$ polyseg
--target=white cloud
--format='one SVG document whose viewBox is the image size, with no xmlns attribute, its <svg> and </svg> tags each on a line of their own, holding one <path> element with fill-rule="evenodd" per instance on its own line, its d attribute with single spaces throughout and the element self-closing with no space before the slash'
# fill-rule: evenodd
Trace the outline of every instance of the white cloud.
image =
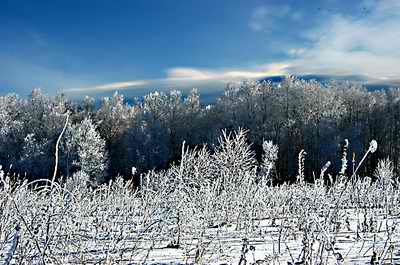
<svg viewBox="0 0 400 265">
<path fill-rule="evenodd" d="M 282 64 L 270 64 L 256 67 L 252 69 L 207 69 L 185 68 L 174 68 L 169 70 L 167 80 L 170 81 L 188 80 L 197 81 L 211 80 L 220 81 L 224 81 L 228 82 L 249 79 L 256 79 L 268 76 L 281 75 L 286 73 L 285 69 L 289 66 L 288 65 Z"/>
<path fill-rule="evenodd" d="M 367 0 L 360 7 L 365 6 L 369 11 L 363 16 L 354 17 L 338 14 L 334 14 L 330 17 L 319 27 L 312 29 L 307 35 L 309 39 L 313 44 L 302 53 L 299 58 L 291 61 L 291 71 L 298 73 L 354 74 L 360 74 L 378 78 L 384 77 L 391 78 L 396 78 L 400 77 L 400 32 L 398 29 L 400 25 L 400 1 L 396 0 Z"/>
</svg>

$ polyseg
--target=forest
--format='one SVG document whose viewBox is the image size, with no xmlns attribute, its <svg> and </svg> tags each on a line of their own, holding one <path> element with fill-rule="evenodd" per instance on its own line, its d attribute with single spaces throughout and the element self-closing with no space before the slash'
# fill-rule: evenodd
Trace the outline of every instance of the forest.
<svg viewBox="0 0 400 265">
<path fill-rule="evenodd" d="M 381 144 L 379 149 L 361 170 L 370 176 L 380 159 L 389 158 L 393 163 L 394 171 L 398 173 L 400 145 L 400 88 L 369 91 L 360 83 L 344 81 L 334 81 L 322 83 L 289 77 L 278 83 L 249 81 L 226 86 L 223 94 L 211 105 L 201 104 L 199 90 L 193 89 L 186 97 L 179 91 L 153 92 L 128 104 L 123 95 L 116 92 L 112 97 L 104 97 L 98 105 L 95 99 L 87 96 L 79 101 L 70 100 L 62 94 L 52 97 L 44 95 L 37 88 L 27 97 L 19 97 L 13 94 L 0 97 L 0 165 L 21 179 L 49 178 L 54 167 L 55 143 L 65 123 L 67 112 L 69 117 L 65 135 L 61 140 L 58 177 L 69 177 L 81 170 L 90 176 L 94 183 L 100 184 L 119 176 L 133 179 L 138 185 L 140 174 L 153 170 L 166 169 L 180 160 L 183 141 L 191 149 L 203 145 L 213 153 L 218 143 L 218 138 L 222 131 L 232 132 L 241 128 L 248 131 L 247 140 L 258 162 L 262 160 L 263 142 L 268 140 L 279 146 L 277 164 L 272 174 L 274 183 L 294 182 L 297 171 L 297 158 L 300 151 L 305 149 L 305 169 L 307 180 L 311 181 L 327 161 L 333 163 L 329 170 L 339 170 L 341 162 L 341 155 L 346 138 L 351 142 L 348 152 L 353 165 L 361 159 L 360 155 L 373 138 Z M 137 173 L 132 177 L 132 167 Z"/>
</svg>

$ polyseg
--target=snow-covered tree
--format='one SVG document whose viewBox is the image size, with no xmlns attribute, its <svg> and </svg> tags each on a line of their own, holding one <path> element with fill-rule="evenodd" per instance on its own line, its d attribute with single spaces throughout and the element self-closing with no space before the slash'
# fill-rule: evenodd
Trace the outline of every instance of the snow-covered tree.
<svg viewBox="0 0 400 265">
<path fill-rule="evenodd" d="M 90 118 L 85 118 L 82 122 L 78 124 L 73 126 L 72 131 L 72 136 L 73 142 L 76 148 L 78 157 L 75 163 L 78 168 L 86 174 L 89 175 L 92 181 L 96 180 L 99 184 L 104 181 L 105 172 L 107 168 L 107 152 L 105 148 L 105 141 L 101 137 L 95 126 Z"/>
<path fill-rule="evenodd" d="M 23 124 L 20 118 L 21 114 L 20 101 L 15 95 L 9 95 L 5 96 L 1 96 L 0 99 L 0 163 L 6 166 L 13 164 L 18 158 L 19 153 L 20 149 L 20 144 L 22 141 L 24 136 L 23 133 Z"/>
<path fill-rule="evenodd" d="M 8 95 L 6 96 L 1 96 L 0 99 L 0 137 L 6 137 L 8 134 L 21 127 L 21 123 L 18 119 L 19 111 L 19 103 L 18 99 L 16 95 Z"/>
<path fill-rule="evenodd" d="M 124 96 L 116 92 L 115 92 L 111 98 L 107 97 L 103 98 L 102 105 L 97 111 L 95 117 L 96 124 L 98 125 L 98 130 L 103 138 L 106 140 L 109 145 L 124 133 L 128 126 L 130 117 L 132 113 L 129 107 L 125 104 L 124 100 Z M 91 104 L 90 98 L 85 102 L 85 107 L 87 104 Z"/>
<path fill-rule="evenodd" d="M 44 178 L 48 176 L 48 172 L 51 167 L 53 161 L 49 157 L 49 140 L 45 138 L 39 138 L 32 134 L 28 134 L 24 139 L 20 160 L 18 162 L 22 174 L 28 176 L 32 178 Z"/>
</svg>

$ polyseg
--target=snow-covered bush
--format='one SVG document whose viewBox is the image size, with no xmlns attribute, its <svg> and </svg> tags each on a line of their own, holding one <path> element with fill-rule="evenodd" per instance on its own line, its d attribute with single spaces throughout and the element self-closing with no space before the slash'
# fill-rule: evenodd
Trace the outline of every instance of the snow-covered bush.
<svg viewBox="0 0 400 265">
<path fill-rule="evenodd" d="M 214 154 L 212 155 L 213 165 L 212 163 L 214 177 L 222 178 L 222 185 L 235 184 L 233 185 L 239 186 L 246 181 L 244 178 L 247 172 L 256 172 L 256 161 L 254 153 L 247 142 L 246 133 L 248 132 L 243 129 L 239 129 L 239 130 L 229 134 L 226 130 L 222 130 L 222 136 L 219 137 L 219 143 Z"/>
</svg>

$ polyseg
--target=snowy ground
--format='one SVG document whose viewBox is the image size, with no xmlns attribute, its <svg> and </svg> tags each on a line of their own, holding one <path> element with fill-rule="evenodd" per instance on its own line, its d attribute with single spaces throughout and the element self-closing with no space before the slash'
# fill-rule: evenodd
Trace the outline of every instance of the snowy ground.
<svg viewBox="0 0 400 265">
<path fill-rule="evenodd" d="M 90 218 L 72 235 L 59 236 L 53 243 L 52 256 L 66 262 L 76 264 L 135 264 L 139 263 L 156 264 L 191 264 L 195 263 L 212 264 L 239 264 L 242 256 L 250 264 L 288 264 L 288 262 L 298 262 L 302 260 L 305 244 L 304 233 L 299 230 L 297 218 L 288 217 L 254 221 L 252 228 L 247 230 L 237 229 L 234 224 L 206 229 L 201 237 L 193 236 L 190 232 L 190 227 L 181 228 L 186 232 L 181 234 L 179 247 L 171 245 L 171 238 L 156 237 L 154 233 L 146 234 L 145 230 L 139 239 L 137 230 L 131 233 L 127 227 L 135 227 L 132 221 L 123 222 L 121 216 L 114 216 L 114 227 L 124 227 L 124 231 L 108 229 L 106 233 L 96 231 L 96 223 Z M 384 264 L 400 264 L 400 237 L 396 226 L 400 219 L 393 216 L 387 216 L 382 209 L 359 210 L 357 222 L 357 209 L 344 210 L 340 214 L 346 217 L 336 224 L 339 228 L 335 234 L 328 235 L 321 229 L 316 228 L 307 234 L 310 246 L 313 264 L 369 264 L 375 251 L 377 254 L 377 261 L 384 255 Z M 317 255 L 323 248 L 327 249 L 325 236 L 335 241 L 334 248 L 336 255 L 331 251 L 324 251 L 323 255 Z M 310 215 L 310 219 L 315 218 L 314 222 L 320 222 L 323 228 L 323 218 Z M 3 249 L 3 254 L 12 248 L 12 239 Z M 121 241 L 116 240 L 115 234 L 121 234 Z M 16 256 L 11 264 L 17 264 L 18 256 Z M 33 263 L 41 264 L 38 259 L 32 259 Z M 65 249 L 57 249 L 57 245 L 64 245 Z"/>
</svg>

